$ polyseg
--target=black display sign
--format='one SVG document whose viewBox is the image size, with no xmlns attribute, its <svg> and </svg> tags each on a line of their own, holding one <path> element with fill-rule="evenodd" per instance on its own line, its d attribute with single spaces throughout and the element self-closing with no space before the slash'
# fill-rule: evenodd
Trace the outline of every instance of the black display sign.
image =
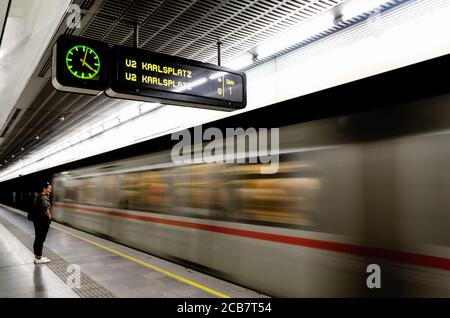
<svg viewBox="0 0 450 318">
<path fill-rule="evenodd" d="M 52 82 L 54 87 L 61 91 L 89 94 L 98 94 L 104 91 L 109 97 L 158 102 L 176 105 L 223 110 L 229 111 L 244 108 L 246 104 L 246 73 L 234 71 L 214 65 L 147 51 L 120 46 L 109 47 L 105 43 L 71 35 L 60 35 L 53 48 L 52 69 Z"/>
<path fill-rule="evenodd" d="M 244 73 L 230 70 L 218 66 L 142 50 L 119 46 L 111 48 L 110 62 L 111 68 L 109 87 L 105 92 L 109 97 L 123 98 L 168 103 L 177 105 L 226 110 L 240 109 L 246 107 L 246 78 Z"/>
<path fill-rule="evenodd" d="M 98 94 L 105 90 L 107 85 L 109 47 L 104 43 L 80 37 L 67 35 L 63 35 L 58 38 L 53 48 L 52 57 L 52 82 L 54 87 L 58 90 L 69 92 L 92 94 Z"/>
</svg>

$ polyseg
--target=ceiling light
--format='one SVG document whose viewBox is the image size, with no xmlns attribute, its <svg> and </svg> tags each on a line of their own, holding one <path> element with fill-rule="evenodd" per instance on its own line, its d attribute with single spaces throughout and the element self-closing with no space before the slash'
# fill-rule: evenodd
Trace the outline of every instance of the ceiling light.
<svg viewBox="0 0 450 318">
<path fill-rule="evenodd" d="M 38 134 L 35 138 L 37 140 L 41 139 L 40 138 Z"/>
<path fill-rule="evenodd" d="M 89 132 L 85 132 L 78 136 L 79 140 L 79 142 L 83 141 L 91 137 L 91 133 Z"/>
<path fill-rule="evenodd" d="M 342 20 L 345 21 L 354 18 L 358 16 L 372 11 L 378 8 L 382 5 L 387 3 L 389 1 L 383 0 L 353 0 L 344 3 L 342 7 Z"/>
<path fill-rule="evenodd" d="M 255 48 L 258 59 L 263 59 L 280 51 L 294 45 L 306 40 L 311 37 L 329 29 L 334 26 L 334 15 L 330 12 L 326 12 L 308 21 L 303 23 L 292 29 L 268 40 Z"/>
<path fill-rule="evenodd" d="M 246 53 L 237 56 L 228 61 L 223 65 L 231 69 L 238 70 L 252 64 L 254 56 L 249 52 L 244 52 Z"/>
<path fill-rule="evenodd" d="M 121 123 L 127 122 L 128 121 L 139 115 L 139 108 L 135 108 L 137 109 L 130 109 L 127 111 L 122 112 L 119 116 L 119 119 Z"/>
<path fill-rule="evenodd" d="M 21 151 L 24 151 L 24 147 L 21 147 Z"/>
<path fill-rule="evenodd" d="M 90 135 L 93 136 L 98 134 L 102 132 L 104 128 L 102 127 L 104 126 L 100 125 L 98 126 L 97 126 L 93 128 L 90 129 L 89 132 L 90 130 Z"/>
<path fill-rule="evenodd" d="M 145 113 L 154 109 L 162 105 L 158 103 L 151 103 L 145 102 L 140 104 L 140 109 L 141 113 Z"/>
<path fill-rule="evenodd" d="M 105 122 L 103 125 L 104 130 L 108 130 L 115 126 L 119 125 L 120 124 L 120 120 L 117 118 L 110 120 Z"/>
<path fill-rule="evenodd" d="M 65 117 L 63 115 L 58 118 L 60 121 L 64 121 L 65 119 Z"/>
</svg>

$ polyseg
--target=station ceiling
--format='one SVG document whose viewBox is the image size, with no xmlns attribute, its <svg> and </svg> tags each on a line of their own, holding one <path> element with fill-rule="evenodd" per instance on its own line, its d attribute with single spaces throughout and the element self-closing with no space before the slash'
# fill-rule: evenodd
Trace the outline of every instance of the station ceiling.
<svg viewBox="0 0 450 318">
<path fill-rule="evenodd" d="M 32 155 L 33 151 L 42 145 L 58 140 L 67 133 L 74 132 L 85 123 L 96 119 L 103 120 L 105 110 L 111 109 L 111 104 L 118 102 L 103 96 L 90 96 L 59 92 L 54 89 L 51 83 L 51 47 L 60 34 L 72 34 L 106 42 L 112 45 L 119 44 L 127 46 L 134 46 L 134 22 L 140 22 L 139 46 L 148 50 L 211 63 L 217 63 L 217 40 L 222 41 L 222 61 L 226 61 L 250 49 L 263 41 L 340 4 L 345 0 L 169 0 L 75 0 L 74 3 L 80 6 L 82 15 L 81 28 L 68 28 L 65 22 L 70 12 L 61 21 L 60 25 L 27 86 L 25 90 L 37 91 L 33 99 L 28 103 L 16 103 L 0 133 L 0 164 L 5 167 L 15 161 Z M 37 79 L 41 80 L 38 85 Z"/>
<path fill-rule="evenodd" d="M 222 55 L 225 61 L 251 48 L 269 38 L 291 27 L 309 19 L 339 4 L 345 0 L 203 0 L 104 0 L 93 18 L 82 32 L 83 36 L 95 39 L 100 39 L 110 44 L 121 44 L 129 46 L 133 46 L 133 26 L 130 22 L 141 22 L 140 44 L 144 49 L 201 61 L 205 62 L 216 63 L 217 53 L 217 40 L 223 41 Z"/>
<path fill-rule="evenodd" d="M 119 44 L 132 47 L 134 43 L 134 22 L 140 22 L 139 46 L 148 50 L 211 63 L 217 63 L 217 40 L 222 41 L 222 61 L 226 61 L 250 49 L 260 43 L 345 1 L 341 0 L 168 0 L 82 0 L 73 2 L 80 6 L 82 15 L 81 28 L 68 28 L 64 22 L 70 13 L 66 14 L 34 73 L 26 89 L 33 89 L 33 78 L 45 79 L 45 83 L 28 105 L 15 105 L 7 121 L 0 131 L 0 164 L 4 167 L 17 160 L 32 155 L 33 150 L 46 143 L 58 140 L 61 135 L 74 131 L 88 121 L 95 119 L 101 120 L 105 111 L 111 108 L 111 103 L 118 102 L 103 96 L 89 96 L 55 91 L 51 83 L 51 47 L 58 36 L 63 33 L 78 35 L 97 40 L 104 41 L 112 45 Z"/>
</svg>

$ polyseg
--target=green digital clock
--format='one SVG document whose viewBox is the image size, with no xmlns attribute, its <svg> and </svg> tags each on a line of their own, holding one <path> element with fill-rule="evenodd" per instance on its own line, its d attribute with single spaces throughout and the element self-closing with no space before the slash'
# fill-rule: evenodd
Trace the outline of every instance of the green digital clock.
<svg viewBox="0 0 450 318">
<path fill-rule="evenodd" d="M 109 46 L 105 43 L 77 36 L 63 34 L 59 36 L 52 49 L 52 83 L 55 89 L 66 92 L 97 95 L 104 91 L 108 84 L 108 70 Z"/>
<path fill-rule="evenodd" d="M 72 47 L 67 51 L 66 58 L 66 66 L 70 73 L 72 75 L 77 78 L 85 80 L 94 80 L 98 79 L 99 71 L 100 73 L 101 64 L 99 56 L 96 51 L 88 46 L 84 45 L 77 45 Z"/>
</svg>

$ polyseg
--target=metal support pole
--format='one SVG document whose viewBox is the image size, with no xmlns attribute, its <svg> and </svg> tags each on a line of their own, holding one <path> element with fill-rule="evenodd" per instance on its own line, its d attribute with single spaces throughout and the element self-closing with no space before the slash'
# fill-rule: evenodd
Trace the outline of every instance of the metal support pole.
<svg viewBox="0 0 450 318">
<path fill-rule="evenodd" d="M 221 53 L 222 43 L 219 39 L 217 42 L 218 56 L 218 66 L 221 66 Z"/>
<path fill-rule="evenodd" d="M 140 24 L 139 22 L 135 22 L 134 25 L 134 48 L 139 48 L 139 30 Z"/>
</svg>

